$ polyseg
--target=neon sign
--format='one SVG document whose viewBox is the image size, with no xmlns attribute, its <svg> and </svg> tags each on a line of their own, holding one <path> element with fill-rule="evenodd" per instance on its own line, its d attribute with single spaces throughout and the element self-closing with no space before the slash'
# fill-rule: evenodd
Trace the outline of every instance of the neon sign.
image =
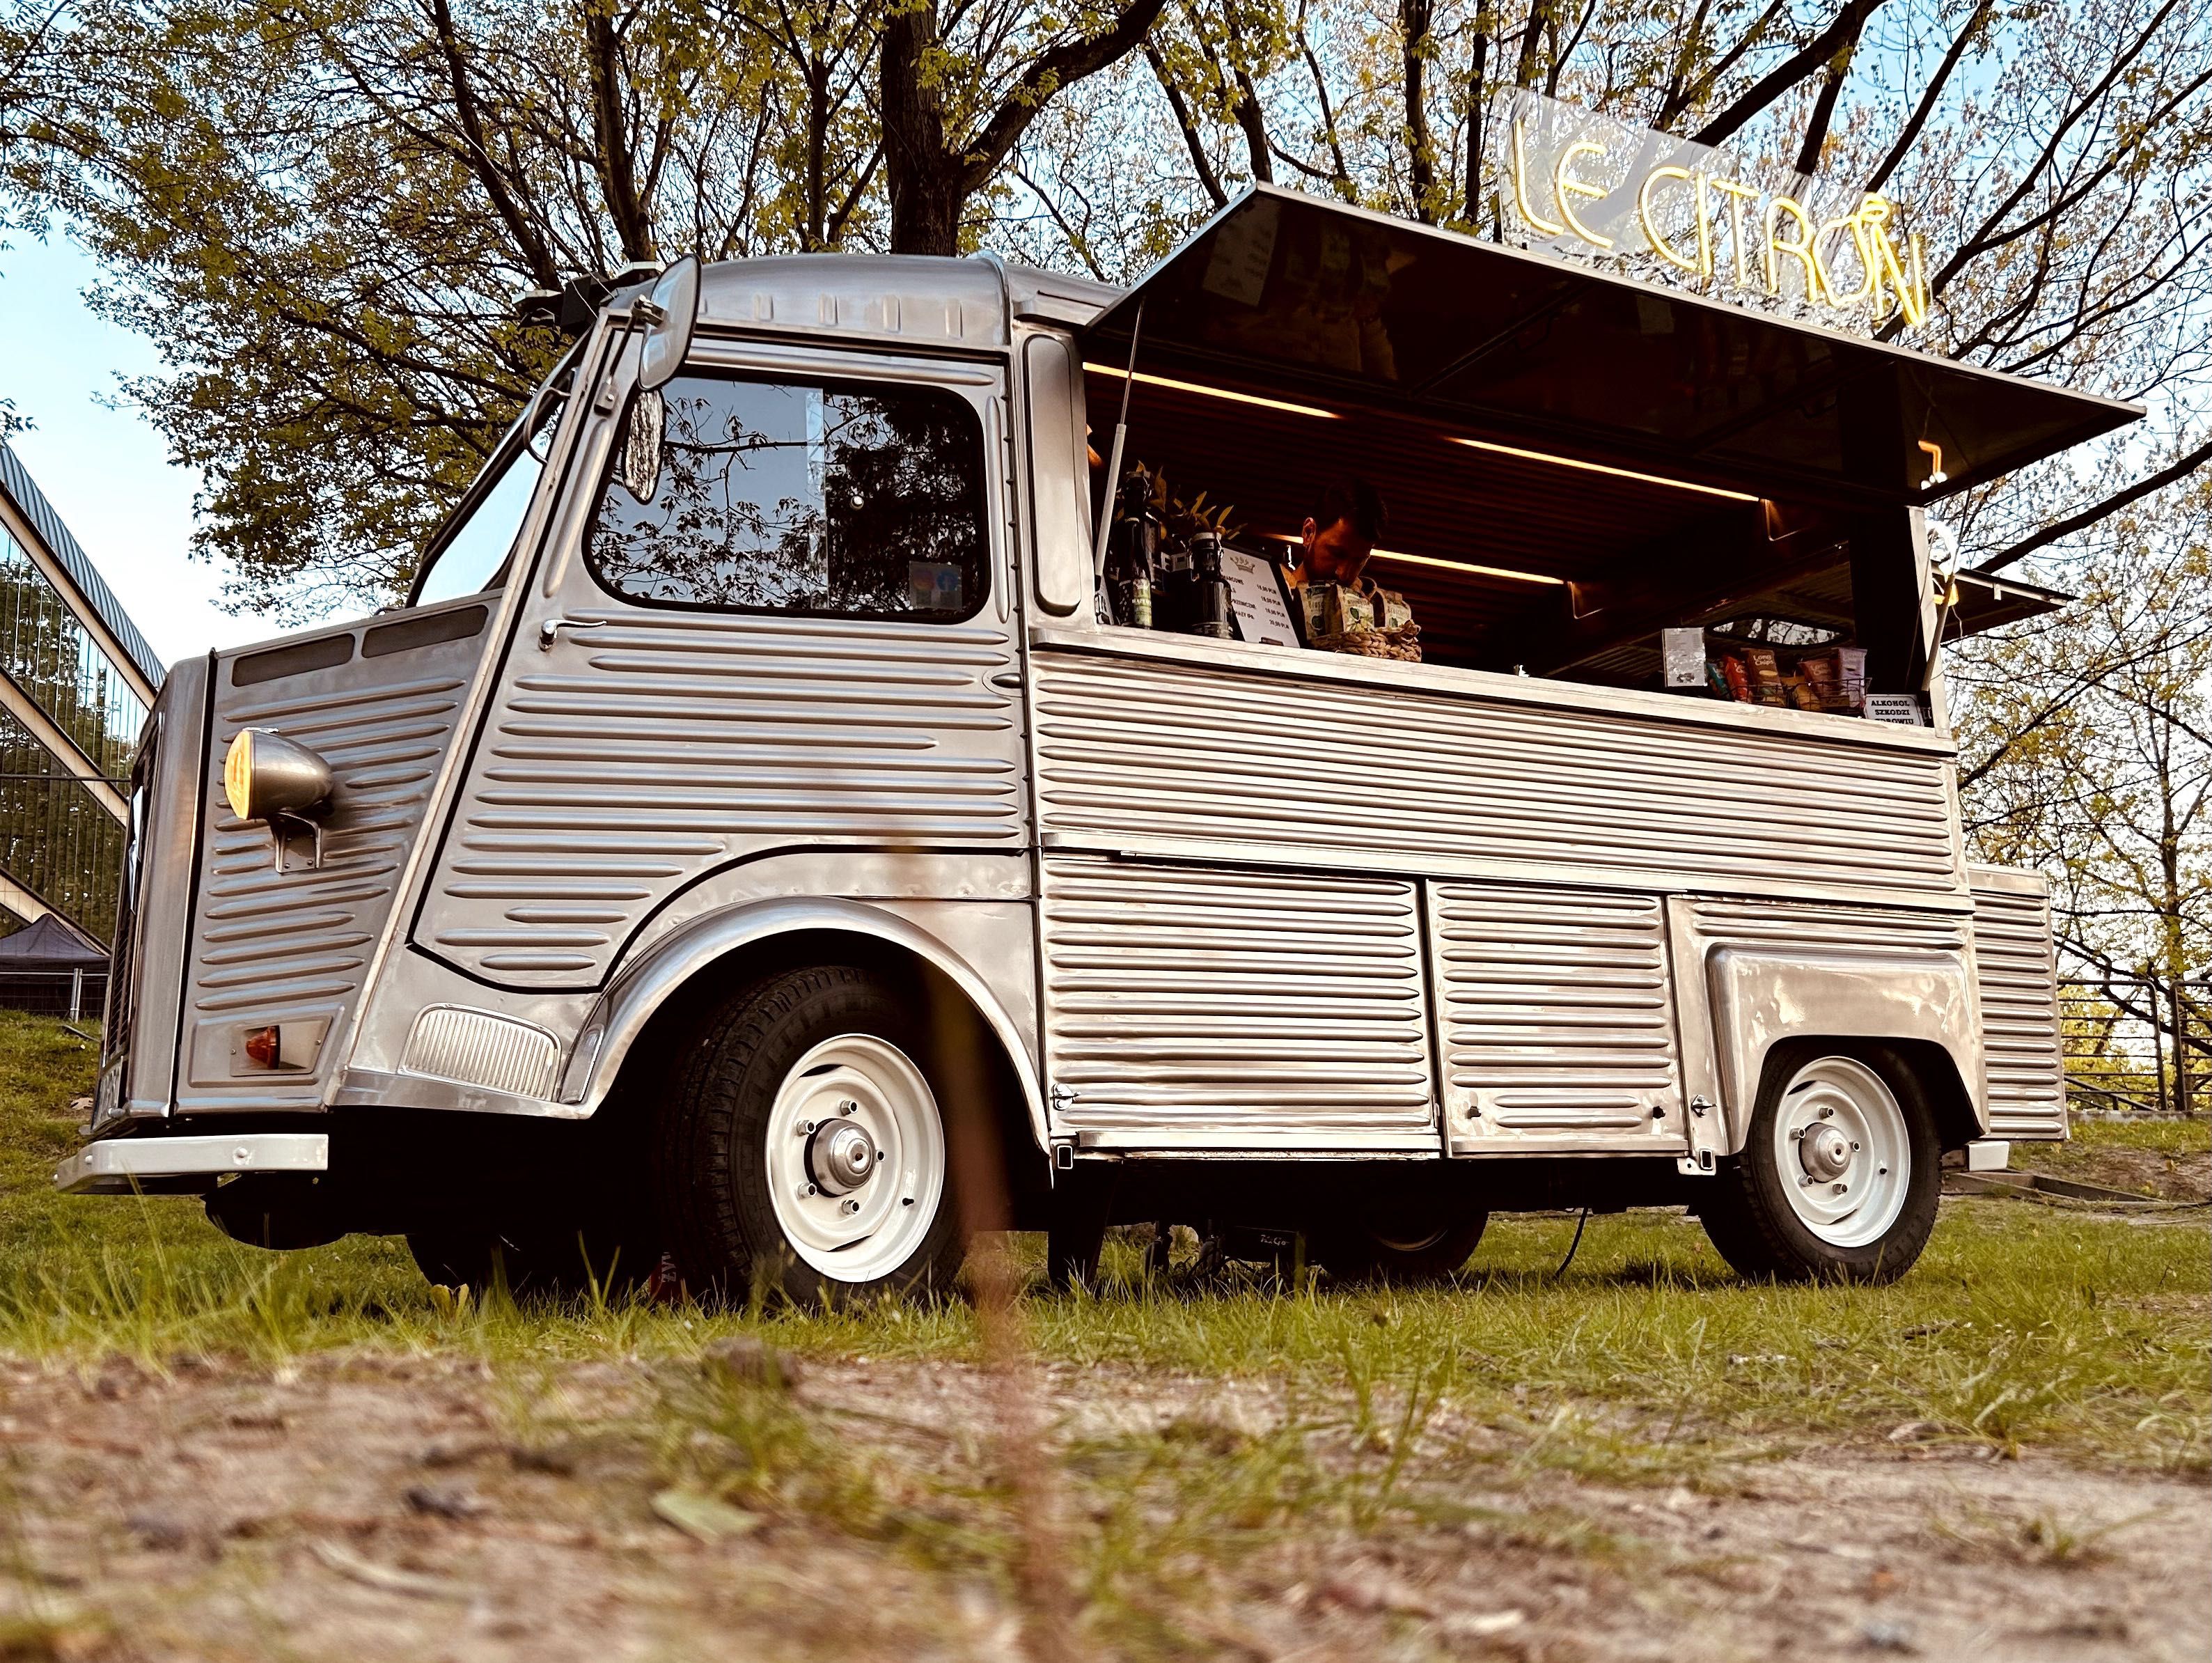
<svg viewBox="0 0 2212 1663">
<path fill-rule="evenodd" d="M 1680 283 L 1686 276 L 1707 292 L 1873 330 L 1899 316 L 1908 327 L 1924 324 L 1929 309 L 1924 252 L 1917 232 L 1899 236 L 1895 204 L 1878 193 L 1842 192 L 1799 174 L 1764 180 L 1729 153 L 1608 120 L 1555 100 L 1518 90 L 1502 94 L 1493 107 L 1494 130 L 1508 138 L 1498 214 L 1534 245 L 1571 258 L 1623 265 L 1635 273 Z"/>
</svg>

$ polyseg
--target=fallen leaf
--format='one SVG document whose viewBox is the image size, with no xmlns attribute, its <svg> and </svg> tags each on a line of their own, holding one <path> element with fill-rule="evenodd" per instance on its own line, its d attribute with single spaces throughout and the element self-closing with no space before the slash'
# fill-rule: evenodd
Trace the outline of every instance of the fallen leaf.
<svg viewBox="0 0 2212 1663">
<path fill-rule="evenodd" d="M 1487 1613 L 1454 1613 L 1444 1617 L 1441 1625 L 1446 1633 L 1459 1638 L 1478 1638 L 1499 1635 L 1521 1626 L 1526 1622 L 1525 1613 L 1518 1609 L 1508 1609 Z"/>
<path fill-rule="evenodd" d="M 487 1510 L 487 1503 L 466 1491 L 441 1489 L 425 1485 L 415 1485 L 404 1491 L 404 1501 L 416 1512 L 454 1521 L 462 1521 L 479 1515 Z"/>
<path fill-rule="evenodd" d="M 713 1497 L 681 1489 L 667 1489 L 655 1494 L 651 1504 L 657 1517 L 699 1541 L 708 1544 L 750 1533 L 765 1522 L 762 1517 Z"/>
<path fill-rule="evenodd" d="M 327 1568 L 353 1581 L 383 1591 L 425 1599 L 466 1599 L 470 1591 L 459 1583 L 378 1564 L 336 1543 L 317 1539 L 309 1544 L 311 1553 Z"/>
</svg>

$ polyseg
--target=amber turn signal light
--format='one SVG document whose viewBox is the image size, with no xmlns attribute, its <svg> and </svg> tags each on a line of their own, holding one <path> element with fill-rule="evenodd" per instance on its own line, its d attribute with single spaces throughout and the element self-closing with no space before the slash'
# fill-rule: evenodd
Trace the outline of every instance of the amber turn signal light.
<svg viewBox="0 0 2212 1663">
<path fill-rule="evenodd" d="M 281 1028 L 272 1025 L 247 1031 L 244 1038 L 243 1049 L 246 1058 L 257 1068 L 273 1069 L 280 1066 L 282 1051 Z"/>
</svg>

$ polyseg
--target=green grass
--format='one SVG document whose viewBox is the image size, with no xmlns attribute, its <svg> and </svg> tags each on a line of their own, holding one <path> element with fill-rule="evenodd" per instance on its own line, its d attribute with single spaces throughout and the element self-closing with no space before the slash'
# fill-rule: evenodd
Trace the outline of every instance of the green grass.
<svg viewBox="0 0 2212 1663">
<path fill-rule="evenodd" d="M 2208 1465 L 2207 1347 L 2212 1261 L 2201 1213 L 2142 1223 L 1990 1200 L 1949 1203 L 1923 1264 L 1895 1287 L 1790 1289 L 1742 1283 L 1714 1255 L 1692 1221 L 1656 1211 L 1595 1219 L 1569 1272 L 1554 1278 L 1573 1221 L 1509 1217 L 1493 1226 L 1459 1289 L 1416 1294 L 1279 1288 L 1258 1278 L 1200 1294 L 1143 1282 L 1134 1247 L 1115 1246 L 1100 1294 L 1060 1300 L 1034 1290 L 1021 1306 L 1030 1342 L 1045 1359 L 1098 1370 L 1102 1380 L 1170 1376 L 1259 1383 L 1289 1425 L 1316 1415 L 1369 1464 L 1358 1483 L 1389 1489 L 1389 1456 L 1421 1437 L 1505 1471 L 1559 1470 L 1631 1482 L 1719 1483 L 1737 1462 L 1813 1447 L 1888 1439 L 2049 1452 L 2119 1465 L 2201 1471 Z M 328 1349 L 456 1353 L 525 1371 L 580 1359 L 624 1356 L 680 1366 L 713 1340 L 756 1332 L 799 1355 L 972 1361 L 981 1354 L 973 1310 L 963 1303 L 878 1305 L 828 1314 L 723 1313 L 630 1304 L 526 1307 L 434 1298 L 397 1242 L 361 1240 L 281 1257 L 230 1244 L 188 1199 L 57 1198 L 47 1185 L 52 1165 L 76 1137 L 66 1104 L 88 1087 L 92 1056 L 54 1023 L 0 1013 L 0 1350 L 71 1367 L 122 1352 L 162 1368 L 181 1352 L 266 1363 Z M 1106 1464 L 1157 1461 L 1140 1447 Z"/>
<path fill-rule="evenodd" d="M 2185 1118 L 2120 1120 L 2078 1118 L 2072 1122 L 2070 1144 L 2087 1149 L 2131 1149 L 2168 1154 L 2212 1153 L 2212 1115 L 2198 1115 Z M 2057 1146 L 2022 1143 L 2015 1149 L 2039 1157 Z"/>
</svg>

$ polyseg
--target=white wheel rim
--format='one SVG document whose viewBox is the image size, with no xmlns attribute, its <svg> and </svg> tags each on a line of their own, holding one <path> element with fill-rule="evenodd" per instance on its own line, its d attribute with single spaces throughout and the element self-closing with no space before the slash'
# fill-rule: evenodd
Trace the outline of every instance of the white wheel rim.
<svg viewBox="0 0 2212 1663">
<path fill-rule="evenodd" d="M 878 1280 L 902 1266 L 927 1235 L 942 1203 L 946 1166 L 945 1138 L 937 1104 L 925 1076 L 901 1049 L 879 1037 L 855 1033 L 834 1037 L 813 1047 L 793 1065 L 778 1092 L 767 1125 L 764 1169 L 775 1217 L 791 1249 L 804 1264 L 836 1281 L 857 1284 Z M 831 1158 L 859 1148 L 851 1134 L 856 1127 L 874 1154 L 863 1177 Z"/>
<path fill-rule="evenodd" d="M 1830 1056 L 1801 1068 L 1784 1092 L 1774 1128 L 1774 1155 L 1782 1185 L 1800 1222 L 1821 1240 L 1842 1248 L 1862 1247 L 1882 1238 L 1900 1215 L 1911 1182 L 1911 1144 L 1905 1118 L 1894 1095 L 1874 1070 L 1853 1058 Z"/>
</svg>

